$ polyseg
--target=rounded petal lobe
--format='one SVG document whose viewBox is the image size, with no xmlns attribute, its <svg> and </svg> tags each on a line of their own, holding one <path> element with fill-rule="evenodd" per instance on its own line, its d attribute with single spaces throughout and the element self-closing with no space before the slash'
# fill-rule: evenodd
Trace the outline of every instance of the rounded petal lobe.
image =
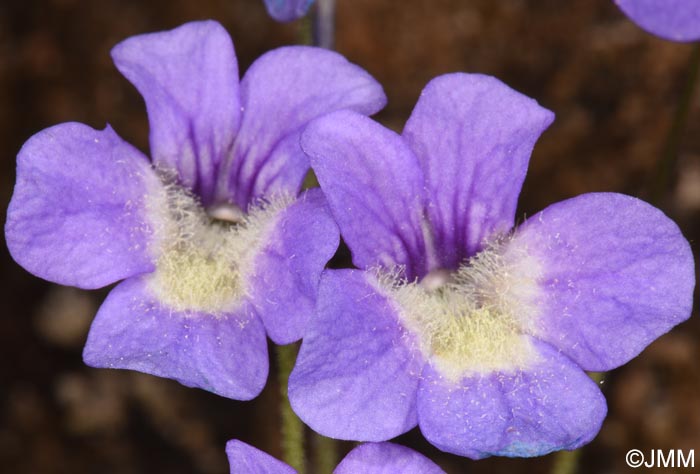
<svg viewBox="0 0 700 474">
<path fill-rule="evenodd" d="M 303 127 L 312 119 L 337 110 L 347 109 L 368 115 L 377 112 L 384 106 L 386 99 L 381 86 L 365 71 L 334 52 L 318 48 L 302 46 L 293 46 L 275 49 L 262 56 L 251 65 L 241 82 L 242 105 L 244 112 L 240 131 L 231 156 L 221 176 L 220 199 L 230 199 L 244 209 L 257 198 L 277 193 L 296 194 L 309 167 L 308 161 L 299 146 L 298 138 Z"/>
<path fill-rule="evenodd" d="M 421 454 L 406 447 L 391 443 L 385 442 L 383 443 L 365 443 L 353 449 L 334 470 L 333 474 L 446 474 L 438 466 L 429 459 Z"/>
<path fill-rule="evenodd" d="M 305 334 L 295 367 L 289 379 L 289 397 L 292 407 L 299 417 L 314 430 L 326 436 L 340 439 L 364 441 L 384 441 L 407 431 L 416 425 L 415 396 L 421 370 L 424 363 L 419 355 L 406 340 L 408 336 L 399 324 L 391 301 L 379 293 L 365 273 L 353 270 L 324 271 L 319 290 L 317 315 L 311 321 Z"/>
<path fill-rule="evenodd" d="M 265 0 L 265 4 L 269 15 L 279 22 L 289 22 L 295 20 L 304 16 L 313 2 L 313 0 Z"/>
<path fill-rule="evenodd" d="M 389 269 L 402 265 L 409 280 L 425 275 L 430 269 L 425 249 L 424 232 L 425 193 L 423 175 L 414 154 L 410 151 L 400 136 L 364 116 L 348 111 L 341 111 L 321 118 L 311 123 L 302 135 L 302 147 L 311 160 L 312 167 L 327 198 L 342 235 L 352 252 L 353 263 L 361 269 L 380 266 Z"/>
<path fill-rule="evenodd" d="M 546 343 L 534 341 L 541 359 L 531 367 L 520 369 L 513 373 L 495 373 L 467 376 L 456 384 L 443 378 L 432 367 L 426 367 L 418 395 L 418 412 L 420 429 L 428 441 L 443 451 L 478 459 L 493 455 L 513 457 L 533 457 L 564 449 L 571 450 L 588 443 L 598 432 L 607 411 L 604 397 L 594 382 L 575 364 Z"/>
<path fill-rule="evenodd" d="M 251 301 L 266 327 L 269 336 L 276 344 L 287 344 L 302 338 L 309 318 L 314 314 L 320 276 L 326 264 L 334 254 L 338 246 L 339 238 L 337 226 L 333 220 L 324 197 L 319 189 L 312 189 L 300 196 L 297 201 L 284 210 L 256 259 L 250 287 Z"/>
<path fill-rule="evenodd" d="M 119 138 L 111 128 L 99 131 L 79 123 L 64 123 L 39 132 L 26 142 L 17 157 L 17 180 L 8 211 L 5 229 L 7 245 L 13 258 L 28 271 L 42 278 L 61 284 L 90 289 L 101 287 L 130 276 L 154 270 L 148 247 L 153 231 L 147 217 L 147 202 L 149 193 L 156 192 L 161 185 L 148 160 L 137 150 Z"/>
<path fill-rule="evenodd" d="M 162 305 L 151 295 L 147 276 L 125 280 L 110 293 L 100 309 L 91 327 L 83 354 L 84 362 L 91 367 L 127 369 L 173 379 L 186 386 L 200 388 L 235 400 L 249 400 L 258 395 L 265 384 L 268 372 L 267 346 L 264 329 L 260 321 L 245 304 L 238 311 L 217 316 L 209 314 L 176 312 Z"/>
<path fill-rule="evenodd" d="M 689 245 L 676 225 L 658 209 L 633 197 L 612 193 L 591 193 L 552 205 L 526 221 L 516 232 L 511 244 L 520 247 L 538 262 L 540 267 L 539 299 L 540 315 L 535 324 L 535 335 L 559 348 L 586 370 L 600 371 L 614 368 L 627 362 L 655 339 L 690 316 L 695 281 L 693 256 Z"/>
<path fill-rule="evenodd" d="M 231 474 L 297 474 L 293 468 L 262 451 L 238 440 L 231 440 L 226 445 L 226 451 L 229 461 Z"/>
<path fill-rule="evenodd" d="M 441 76 L 431 81 L 425 88 L 403 132 L 403 136 L 417 156 L 426 176 L 429 203 L 428 212 L 432 230 L 433 245 L 436 250 L 439 267 L 454 268 L 481 249 L 485 240 L 494 234 L 506 232 L 513 226 L 518 197 L 527 169 L 530 155 L 538 138 L 553 120 L 553 114 L 538 105 L 536 101 L 513 90 L 493 77 L 474 74 L 455 73 Z"/>
<path fill-rule="evenodd" d="M 695 0 L 614 0 L 618 7 L 635 23 L 648 32 L 665 39 L 682 42 L 695 41 L 700 39 L 700 3 Z"/>
<path fill-rule="evenodd" d="M 206 206 L 213 201 L 219 164 L 230 150 L 240 123 L 240 106 L 238 68 L 232 41 L 221 25 L 213 21 L 188 23 L 170 31 L 134 36 L 115 46 L 112 51 L 113 60 L 122 74 L 134 84 L 144 98 L 149 115 L 151 152 L 154 163 L 177 174 L 180 183 L 197 193 Z"/>
</svg>

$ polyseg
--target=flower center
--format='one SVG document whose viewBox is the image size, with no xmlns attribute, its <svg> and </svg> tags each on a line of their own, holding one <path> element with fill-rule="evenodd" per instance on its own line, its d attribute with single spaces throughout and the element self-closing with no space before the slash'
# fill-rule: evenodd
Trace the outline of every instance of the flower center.
<svg viewBox="0 0 700 474">
<path fill-rule="evenodd" d="M 156 213 L 158 244 L 158 256 L 156 262 L 156 269 L 151 278 L 150 287 L 162 304 L 178 312 L 204 312 L 219 316 L 234 309 L 247 291 L 247 282 L 257 253 L 275 224 L 280 211 L 291 203 L 291 199 L 283 198 L 252 208 L 247 215 L 232 205 L 224 205 L 205 211 L 194 196 L 182 187 L 170 184 L 166 186 L 164 195 L 153 202 L 151 207 Z"/>
<path fill-rule="evenodd" d="M 538 265 L 521 250 L 513 249 L 506 240 L 492 245 L 473 257 L 454 272 L 448 273 L 443 269 L 433 271 L 418 283 L 398 282 L 392 277 L 380 276 L 379 283 L 398 304 L 399 315 L 405 328 L 416 337 L 420 350 L 447 379 L 457 381 L 466 375 L 496 372 L 512 372 L 530 365 L 537 360 L 537 354 L 527 335 L 532 332 L 536 311 Z"/>
</svg>

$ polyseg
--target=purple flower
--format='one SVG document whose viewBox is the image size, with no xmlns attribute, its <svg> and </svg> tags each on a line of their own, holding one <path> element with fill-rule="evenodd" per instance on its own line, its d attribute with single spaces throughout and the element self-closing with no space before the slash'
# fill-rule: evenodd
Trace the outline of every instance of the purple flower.
<svg viewBox="0 0 700 474">
<path fill-rule="evenodd" d="M 258 394 L 266 381 L 268 369 L 266 334 L 281 345 L 299 339 L 314 307 L 320 273 L 338 245 L 338 232 L 320 190 L 298 194 L 309 163 L 298 145 L 301 128 L 312 118 L 345 107 L 367 115 L 381 109 L 385 100 L 382 89 L 367 73 L 335 53 L 310 47 L 291 47 L 274 50 L 257 59 L 239 83 L 236 59 L 230 37 L 217 22 L 192 22 L 171 31 L 133 37 L 116 46 L 111 53 L 118 68 L 143 94 L 149 115 L 152 162 L 108 127 L 101 132 L 79 123 L 60 124 L 34 135 L 18 154 L 17 182 L 8 212 L 6 239 L 13 258 L 31 273 L 57 283 L 91 289 L 127 279 L 113 289 L 95 317 L 84 352 L 85 362 L 90 366 L 131 369 L 170 378 L 235 399 L 250 399 Z"/>
<path fill-rule="evenodd" d="M 279 22 L 289 22 L 295 20 L 304 16 L 312 4 L 314 0 L 265 0 L 265 4 L 269 15 Z"/>
<path fill-rule="evenodd" d="M 639 26 L 650 33 L 665 39 L 682 42 L 696 41 L 700 38 L 700 3 L 696 0 L 614 0 L 618 7 L 633 21 Z"/>
<path fill-rule="evenodd" d="M 391 443 L 371 443 L 363 444 L 351 450 L 335 469 L 332 474 L 445 474 L 443 470 L 426 457 L 406 447 Z M 231 440 L 225 445 L 231 469 L 231 474 L 295 474 L 296 472 L 292 467 L 257 449 L 238 440 Z"/>
<path fill-rule="evenodd" d="M 290 400 L 297 414 L 313 429 L 326 436 L 364 441 L 384 441 L 418 426 L 430 442 L 444 451 L 475 458 L 492 455 L 533 456 L 584 445 L 595 436 L 606 413 L 606 401 L 597 386 L 583 371 L 607 371 L 629 361 L 648 344 L 690 315 L 694 282 L 693 254 L 676 225 L 657 209 L 635 198 L 613 193 L 587 194 L 549 206 L 513 230 L 517 199 L 534 144 L 554 115 L 495 79 L 482 75 L 452 74 L 434 79 L 424 90 L 401 136 L 353 112 L 337 112 L 310 123 L 302 137 L 302 148 L 307 152 L 358 270 L 325 271 L 321 278 L 316 318 L 309 324 L 289 386 Z"/>
</svg>

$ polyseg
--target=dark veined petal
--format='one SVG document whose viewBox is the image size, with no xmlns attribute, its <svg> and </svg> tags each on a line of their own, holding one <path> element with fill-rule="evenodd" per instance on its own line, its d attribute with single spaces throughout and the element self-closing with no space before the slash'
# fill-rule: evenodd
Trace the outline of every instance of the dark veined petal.
<svg viewBox="0 0 700 474">
<path fill-rule="evenodd" d="M 431 81 L 424 89 L 403 132 L 403 136 L 418 158 L 426 176 L 429 218 L 431 223 L 433 243 L 440 267 L 453 269 L 480 250 L 486 239 L 497 233 L 507 232 L 513 226 L 518 197 L 527 169 L 530 156 L 536 141 L 553 120 L 553 113 L 538 105 L 536 101 L 515 91 L 493 77 L 474 74 L 455 73 L 441 76 Z"/>
<path fill-rule="evenodd" d="M 241 111 L 237 60 L 230 37 L 219 23 L 212 21 L 188 23 L 170 31 L 140 35 L 129 38 L 113 48 L 112 57 L 117 67 L 137 88 L 145 100 L 149 118 L 151 152 L 154 163 L 177 174 L 180 183 L 198 194 L 205 206 L 211 204 L 214 196 L 219 165 L 229 152 L 239 127 Z"/>
<path fill-rule="evenodd" d="M 423 234 L 424 227 L 425 195 L 423 175 L 416 158 L 400 136 L 364 116 L 348 111 L 341 111 L 321 118 L 311 123 L 302 136 L 302 147 L 308 155 L 345 241 L 352 252 L 353 262 L 359 269 L 381 266 L 388 269 L 403 265 L 408 280 L 425 275 L 429 266 Z"/>
<path fill-rule="evenodd" d="M 304 46 L 293 46 L 275 49 L 258 58 L 247 71 L 241 82 L 241 98 L 244 111 L 240 131 L 233 151 L 221 174 L 219 199 L 232 201 L 244 209 L 258 198 L 281 193 L 293 195 L 298 192 L 310 165 L 299 145 L 299 135 L 304 126 L 312 119 L 337 110 L 347 109 L 368 115 L 375 113 L 384 106 L 386 99 L 381 86 L 363 69 L 349 62 L 341 55 L 324 49 Z"/>
</svg>

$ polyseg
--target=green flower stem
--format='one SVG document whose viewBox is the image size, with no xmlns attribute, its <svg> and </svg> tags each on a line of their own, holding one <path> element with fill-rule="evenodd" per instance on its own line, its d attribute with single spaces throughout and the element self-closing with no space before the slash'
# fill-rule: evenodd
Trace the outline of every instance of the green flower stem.
<svg viewBox="0 0 700 474">
<path fill-rule="evenodd" d="M 318 474 L 327 474 L 332 473 L 336 466 L 338 461 L 337 456 L 337 445 L 336 440 L 314 433 L 312 440 L 314 452 L 313 461 L 314 459 L 314 472 Z"/>
<path fill-rule="evenodd" d="M 284 461 L 298 471 L 298 474 L 305 474 L 305 453 L 304 440 L 305 432 L 304 425 L 293 411 L 289 402 L 288 393 L 288 384 L 289 376 L 294 366 L 298 350 L 298 344 L 291 344 L 289 345 L 276 347 L 279 369 L 278 379 L 280 387 L 281 399 L 282 444 Z"/>
<path fill-rule="evenodd" d="M 693 47 L 686 76 L 686 81 L 683 88 L 664 147 L 663 154 L 656 167 L 652 184 L 651 203 L 659 206 L 671 183 L 674 168 L 678 159 L 680 146 L 683 134 L 686 128 L 687 121 L 693 99 L 698 83 L 700 67 L 700 43 L 696 43 Z"/>
</svg>

